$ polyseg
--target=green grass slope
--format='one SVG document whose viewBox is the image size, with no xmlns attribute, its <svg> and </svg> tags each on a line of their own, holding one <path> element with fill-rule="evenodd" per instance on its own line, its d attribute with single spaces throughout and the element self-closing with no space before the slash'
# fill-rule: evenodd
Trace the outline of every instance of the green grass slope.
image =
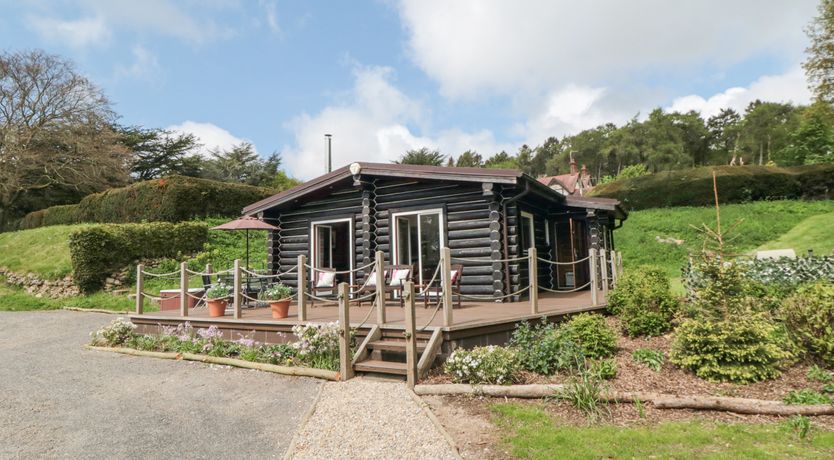
<svg viewBox="0 0 834 460">
<path fill-rule="evenodd" d="M 47 279 L 58 279 L 72 272 L 68 242 L 69 236 L 73 231 L 86 226 L 82 225 L 61 225 L 22 231 L 0 233 L 0 267 L 5 267 L 20 274 L 33 273 Z"/>
<path fill-rule="evenodd" d="M 680 276 L 681 267 L 685 264 L 689 253 L 701 249 L 703 240 L 693 226 L 700 226 L 703 222 L 714 227 L 716 210 L 712 207 L 679 207 L 651 209 L 631 212 L 623 227 L 614 232 L 615 247 L 622 252 L 625 267 L 647 264 L 661 266 L 671 278 Z M 742 221 L 733 232 L 732 248 L 739 252 L 748 252 L 778 239 L 792 230 L 797 224 L 809 218 L 831 214 L 834 210 L 834 200 L 820 201 L 805 201 L 785 200 L 723 205 L 721 209 L 722 228 L 726 229 L 735 222 Z M 813 238 L 823 244 L 827 240 L 830 247 L 834 242 L 834 231 L 829 223 L 827 236 L 824 230 Z M 658 236 L 662 238 L 674 238 L 685 242 L 681 245 L 656 242 Z"/>
<path fill-rule="evenodd" d="M 787 232 L 776 239 L 760 246 L 758 250 L 793 248 L 797 254 L 804 254 L 810 249 L 817 255 L 830 255 L 834 249 L 834 213 L 827 213 L 806 218 L 800 222 Z"/>
</svg>

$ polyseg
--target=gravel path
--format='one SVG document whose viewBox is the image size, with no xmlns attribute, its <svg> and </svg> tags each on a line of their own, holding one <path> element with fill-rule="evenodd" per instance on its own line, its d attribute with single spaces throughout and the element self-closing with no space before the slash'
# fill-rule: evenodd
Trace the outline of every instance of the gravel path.
<svg viewBox="0 0 834 460">
<path fill-rule="evenodd" d="M 162 360 L 83 350 L 90 331 L 114 319 L 114 315 L 51 311 L 47 312 L 0 312 L 0 458 L 282 458 L 298 425 L 319 391 L 320 381 L 198 363 Z"/>
<path fill-rule="evenodd" d="M 414 401 L 403 383 L 378 381 L 357 378 L 346 382 L 326 383 L 312 417 L 298 433 L 293 459 L 354 458 L 445 459 L 457 458 L 444 438 L 420 407 Z"/>
</svg>

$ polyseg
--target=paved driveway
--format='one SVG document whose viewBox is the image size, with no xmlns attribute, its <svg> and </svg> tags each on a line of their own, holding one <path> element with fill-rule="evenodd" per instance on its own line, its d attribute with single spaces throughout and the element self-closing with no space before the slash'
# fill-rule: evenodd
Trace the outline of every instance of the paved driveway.
<svg viewBox="0 0 834 460">
<path fill-rule="evenodd" d="M 88 332 L 114 319 L 113 315 L 59 311 L 42 312 L 0 312 L 0 458 L 269 458 L 283 455 L 304 414 L 312 404 L 321 383 L 312 379 L 287 377 L 261 372 L 84 350 L 82 346 L 88 341 Z"/>
</svg>

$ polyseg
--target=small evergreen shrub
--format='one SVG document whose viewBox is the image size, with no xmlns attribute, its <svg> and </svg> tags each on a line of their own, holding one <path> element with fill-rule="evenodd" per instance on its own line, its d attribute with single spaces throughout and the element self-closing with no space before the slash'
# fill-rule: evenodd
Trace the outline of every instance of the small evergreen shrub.
<svg viewBox="0 0 834 460">
<path fill-rule="evenodd" d="M 632 354 L 632 359 L 636 362 L 644 365 L 656 372 L 660 371 L 665 360 L 664 355 L 662 351 L 645 348 L 636 349 Z"/>
<path fill-rule="evenodd" d="M 445 370 L 457 382 L 477 384 L 509 384 L 515 382 L 518 378 L 520 368 L 516 354 L 514 350 L 506 347 L 488 346 L 479 347 L 469 350 L 459 349 L 454 351 L 445 364 Z"/>
<path fill-rule="evenodd" d="M 589 313 L 584 313 L 574 316 L 566 323 L 562 326 L 564 332 L 571 341 L 579 347 L 585 357 L 592 359 L 600 358 L 604 358 L 612 355 L 616 347 L 616 334 L 608 325 L 602 315 Z"/>
<path fill-rule="evenodd" d="M 822 361 L 828 366 L 834 365 L 834 285 L 819 282 L 814 284 L 801 287 L 783 304 L 782 313 L 788 332 L 793 340 L 805 350 Z"/>
<path fill-rule="evenodd" d="M 173 258 L 200 250 L 208 239 L 208 225 L 198 222 L 186 222 L 175 224 L 163 222 L 141 224 L 101 225 L 81 229 L 72 233 L 69 239 L 69 244 L 74 280 L 83 291 L 90 292 L 100 289 L 108 276 L 139 259 L 168 257 Z"/>
<path fill-rule="evenodd" d="M 584 359 L 582 350 L 562 328 L 557 328 L 551 323 L 540 324 L 533 326 L 527 322 L 522 322 L 513 334 L 510 344 L 516 351 L 518 360 L 521 366 L 526 370 L 544 375 L 551 375 L 558 371 L 570 368 Z"/>
<path fill-rule="evenodd" d="M 713 320 L 705 318 L 685 320 L 677 329 L 670 356 L 670 362 L 694 372 L 697 376 L 712 381 L 723 381 L 745 384 L 775 378 L 781 374 L 780 367 L 790 359 L 791 355 L 775 324 L 762 315 L 744 315 L 724 320 Z"/>
<path fill-rule="evenodd" d="M 608 308 L 610 312 L 619 316 L 622 321 L 624 331 L 630 336 L 655 336 L 663 334 L 671 329 L 673 316 L 678 309 L 678 302 L 671 292 L 669 281 L 663 270 L 656 267 L 645 266 L 626 271 L 618 280 L 617 286 L 610 295 L 608 301 Z"/>
</svg>

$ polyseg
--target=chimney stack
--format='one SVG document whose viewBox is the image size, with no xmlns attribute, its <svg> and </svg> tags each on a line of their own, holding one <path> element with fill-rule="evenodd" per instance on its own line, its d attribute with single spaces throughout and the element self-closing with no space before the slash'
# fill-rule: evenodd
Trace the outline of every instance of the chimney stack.
<svg viewBox="0 0 834 460">
<path fill-rule="evenodd" d="M 571 152 L 570 157 L 570 174 L 572 175 L 576 175 L 577 173 L 577 164 Z"/>
<path fill-rule="evenodd" d="M 332 161 L 331 138 L 331 134 L 325 134 L 326 161 L 326 173 L 332 172 Z"/>
</svg>

